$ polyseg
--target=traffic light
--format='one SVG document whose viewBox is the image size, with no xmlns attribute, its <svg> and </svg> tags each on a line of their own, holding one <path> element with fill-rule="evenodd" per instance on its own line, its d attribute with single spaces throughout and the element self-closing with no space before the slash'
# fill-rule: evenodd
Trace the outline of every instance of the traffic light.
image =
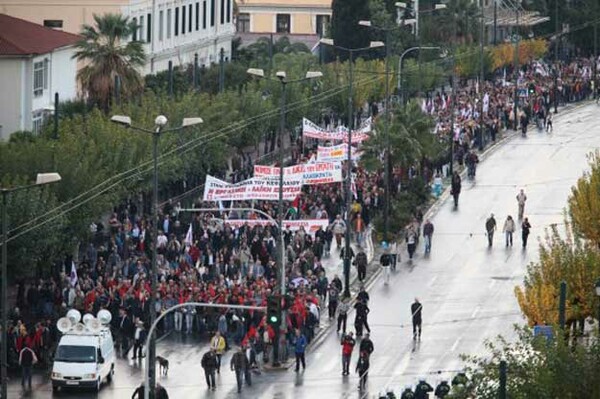
<svg viewBox="0 0 600 399">
<path fill-rule="evenodd" d="M 528 87 L 529 94 L 531 97 L 534 93 L 535 95 L 535 85 L 534 83 L 530 83 Z"/>
<path fill-rule="evenodd" d="M 282 311 L 281 304 L 281 297 L 278 295 L 270 295 L 267 299 L 267 323 L 272 326 L 279 326 L 281 322 L 281 315 Z"/>
</svg>

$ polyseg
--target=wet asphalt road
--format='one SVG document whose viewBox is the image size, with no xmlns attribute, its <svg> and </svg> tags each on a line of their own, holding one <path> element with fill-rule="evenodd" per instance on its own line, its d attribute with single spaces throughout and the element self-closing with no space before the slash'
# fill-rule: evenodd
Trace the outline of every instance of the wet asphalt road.
<svg viewBox="0 0 600 399">
<path fill-rule="evenodd" d="M 170 375 L 160 379 L 172 398 L 351 398 L 372 397 L 381 390 L 415 384 L 422 375 L 433 385 L 444 379 L 451 379 L 453 374 L 463 367 L 459 354 L 486 355 L 484 341 L 499 334 L 513 338 L 512 324 L 523 322 L 514 293 L 514 287 L 521 283 L 526 265 L 538 258 L 538 239 L 549 225 L 563 222 L 563 212 L 570 189 L 588 165 L 584 154 L 600 146 L 599 109 L 594 103 L 556 115 L 554 133 L 548 134 L 531 129 L 526 139 L 516 135 L 492 151 L 487 159 L 479 165 L 475 182 L 465 179 L 458 209 L 454 210 L 450 199 L 440 203 L 431 219 L 435 226 L 432 254 L 425 258 L 421 244 L 414 260 L 409 262 L 405 253 L 388 286 L 378 277 L 369 289 L 371 294 L 369 322 L 375 347 L 371 360 L 368 393 L 358 394 L 356 373 L 348 377 L 341 377 L 341 348 L 336 331 L 329 331 L 307 356 L 307 370 L 298 374 L 293 369 L 254 375 L 253 387 L 245 387 L 241 395 L 236 392 L 234 374 L 228 369 L 231 353 L 226 353 L 216 392 L 207 391 L 200 363 L 206 345 L 193 339 L 173 335 L 159 343 L 157 353 L 170 360 Z M 84 398 L 129 398 L 143 376 L 140 366 L 119 359 L 113 384 L 103 387 L 100 393 L 62 393 L 59 397 Z M 507 215 L 517 216 L 516 193 L 523 187 L 528 197 L 525 212 L 533 226 L 528 248 L 521 249 L 520 227 L 515 234 L 513 247 L 506 248 L 501 230 Z M 23 395 L 18 384 L 9 385 L 9 398 L 47 398 L 52 396 L 50 386 L 36 376 L 33 393 Z M 416 296 L 423 304 L 423 335 L 421 341 L 413 341 L 409 307 Z M 495 235 L 493 248 L 488 249 L 483 225 L 491 212 L 495 214 L 499 230 Z M 357 354 L 356 347 L 351 364 L 354 369 Z"/>
</svg>

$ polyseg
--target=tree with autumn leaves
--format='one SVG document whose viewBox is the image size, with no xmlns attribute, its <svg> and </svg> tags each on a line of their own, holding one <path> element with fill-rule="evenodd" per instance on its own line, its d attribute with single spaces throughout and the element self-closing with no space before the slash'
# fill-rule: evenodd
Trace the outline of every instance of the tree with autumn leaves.
<svg viewBox="0 0 600 399">
<path fill-rule="evenodd" d="M 515 293 L 520 306 L 530 325 L 541 324 L 558 324 L 559 291 L 560 283 L 564 280 L 567 284 L 566 319 L 568 324 L 576 320 L 582 320 L 589 316 L 596 317 L 597 302 L 594 287 L 600 275 L 600 152 L 590 155 L 591 170 L 582 177 L 573 188 L 569 201 L 569 214 L 565 215 L 566 225 L 566 237 L 561 236 L 558 226 L 552 226 L 547 230 L 545 240 L 540 246 L 540 258 L 538 262 L 530 264 L 522 287 L 515 287 Z"/>
</svg>

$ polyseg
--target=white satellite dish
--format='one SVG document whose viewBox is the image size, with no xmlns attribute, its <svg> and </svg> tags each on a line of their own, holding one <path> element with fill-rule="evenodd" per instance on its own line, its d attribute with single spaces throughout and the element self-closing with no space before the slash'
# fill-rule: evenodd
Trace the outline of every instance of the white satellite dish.
<svg viewBox="0 0 600 399">
<path fill-rule="evenodd" d="M 111 322 L 112 318 L 112 317 L 111 313 L 107 310 L 105 309 L 103 309 L 99 311 L 97 315 L 97 319 L 101 322 L 102 325 L 107 325 Z"/>
<path fill-rule="evenodd" d="M 65 333 L 71 329 L 73 325 L 70 320 L 66 317 L 61 317 L 57 322 L 57 328 L 60 332 L 64 334 Z"/>
<path fill-rule="evenodd" d="M 73 325 L 80 322 L 81 318 L 81 314 L 78 310 L 74 309 L 72 309 L 68 311 L 66 317 L 70 320 Z"/>
<path fill-rule="evenodd" d="M 90 321 L 95 319 L 95 317 L 91 314 L 88 313 L 83 316 L 83 323 L 86 327 L 90 322 Z"/>
<path fill-rule="evenodd" d="M 87 324 L 86 323 L 87 330 L 93 333 L 99 333 L 102 328 L 102 324 L 98 319 L 94 318 Z"/>
</svg>

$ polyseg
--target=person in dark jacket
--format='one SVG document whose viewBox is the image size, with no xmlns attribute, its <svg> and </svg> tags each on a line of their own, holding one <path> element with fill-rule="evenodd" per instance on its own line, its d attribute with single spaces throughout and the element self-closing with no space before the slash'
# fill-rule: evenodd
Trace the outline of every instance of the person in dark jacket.
<svg viewBox="0 0 600 399">
<path fill-rule="evenodd" d="M 454 206 L 456 209 L 458 205 L 458 201 L 461 190 L 461 179 L 459 174 L 455 171 L 453 174 L 451 182 L 451 193 L 453 197 L 454 201 Z"/>
<path fill-rule="evenodd" d="M 37 357 L 34 351 L 26 344 L 19 354 L 19 364 L 22 369 L 22 377 L 21 384 L 24 389 L 26 382 L 30 391 L 31 389 L 32 369 L 33 365 L 37 363 Z"/>
<path fill-rule="evenodd" d="M 487 219 L 485 224 L 486 232 L 488 239 L 488 245 L 491 249 L 493 242 L 493 236 L 497 226 L 494 216 L 493 212 L 488 219 Z"/>
<path fill-rule="evenodd" d="M 145 395 L 145 386 L 143 381 L 135 390 L 132 395 L 131 398 L 132 399 L 144 399 Z"/>
<path fill-rule="evenodd" d="M 434 232 L 434 226 L 429 219 L 427 219 L 423 227 L 423 232 L 425 249 L 425 253 L 428 254 L 430 253 L 431 249 L 432 240 L 432 236 Z"/>
<path fill-rule="evenodd" d="M 369 357 L 373 352 L 374 350 L 374 346 L 369 333 L 367 333 L 361 341 L 360 343 L 359 350 L 362 354 L 362 352 L 366 352 Z"/>
<path fill-rule="evenodd" d="M 442 398 L 446 397 L 449 393 L 451 389 L 451 388 L 448 384 L 448 382 L 444 380 L 439 383 L 436 388 L 434 393 L 436 397 L 441 399 Z"/>
<path fill-rule="evenodd" d="M 530 233 L 531 225 L 529 222 L 527 217 L 525 217 L 522 223 L 522 244 L 523 248 L 526 248 L 527 244 L 528 237 Z"/>
<path fill-rule="evenodd" d="M 411 306 L 411 310 L 413 330 L 413 339 L 417 340 L 417 336 L 420 340 L 422 328 L 422 305 L 416 297 L 414 302 Z"/>
<path fill-rule="evenodd" d="M 356 332 L 356 336 L 358 337 L 362 336 L 363 331 L 363 327 L 367 329 L 368 332 L 370 332 L 370 328 L 368 324 L 367 318 L 370 311 L 368 307 L 365 302 L 359 300 L 354 304 L 355 312 L 355 319 L 354 323 Z"/>
<path fill-rule="evenodd" d="M 411 387 L 410 386 L 406 386 L 404 391 L 403 391 L 401 396 L 400 399 L 415 399 L 415 394 Z"/>
<path fill-rule="evenodd" d="M 116 349 L 121 349 L 121 356 L 126 358 L 128 352 L 130 348 L 130 342 L 134 335 L 135 330 L 134 325 L 130 317 L 127 313 L 125 308 L 121 307 L 119 310 L 119 316 L 117 320 L 118 335 L 120 342 L 120 346 Z"/>
<path fill-rule="evenodd" d="M 356 371 L 359 375 L 360 379 L 358 388 L 362 391 L 365 389 L 368 376 L 369 367 L 370 367 L 368 354 L 365 352 L 361 352 L 361 353 L 356 366 Z"/>
<path fill-rule="evenodd" d="M 298 372 L 301 363 L 303 371 L 305 368 L 305 352 L 307 344 L 308 344 L 307 339 L 301 332 L 299 329 L 296 329 L 295 334 L 294 342 L 296 362 L 296 366 L 295 371 Z"/>
<path fill-rule="evenodd" d="M 201 361 L 201 365 L 204 370 L 205 374 L 206 381 L 209 389 L 216 390 L 216 380 L 215 376 L 217 367 L 218 367 L 216 353 L 215 349 L 211 349 L 204 354 Z"/>
<path fill-rule="evenodd" d="M 415 398 L 418 399 L 427 399 L 429 396 L 429 392 L 433 392 L 433 387 L 429 384 L 422 378 L 421 378 L 415 389 Z"/>
<path fill-rule="evenodd" d="M 240 393 L 242 389 L 243 381 L 244 377 L 246 378 L 246 382 L 250 387 L 251 381 L 249 378 L 249 362 L 246 356 L 244 349 L 240 347 L 240 349 L 232 355 L 230 366 L 231 370 L 235 372 L 237 384 L 238 393 Z"/>
<path fill-rule="evenodd" d="M 165 388 L 158 382 L 156 384 L 155 398 L 158 399 L 169 399 L 168 393 L 167 392 Z"/>
<path fill-rule="evenodd" d="M 361 283 L 366 277 L 366 273 L 368 261 L 367 256 L 363 250 L 359 251 L 355 258 L 354 262 L 357 268 L 358 278 Z"/>
</svg>

